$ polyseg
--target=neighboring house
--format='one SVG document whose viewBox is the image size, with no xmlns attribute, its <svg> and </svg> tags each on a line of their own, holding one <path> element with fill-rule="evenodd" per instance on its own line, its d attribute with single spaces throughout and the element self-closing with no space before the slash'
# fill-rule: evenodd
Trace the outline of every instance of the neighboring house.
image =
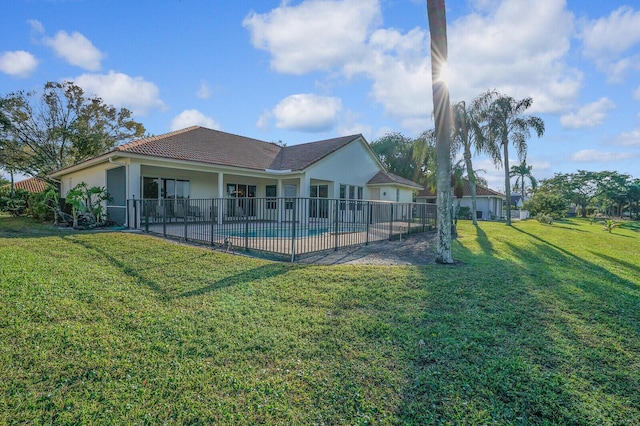
<svg viewBox="0 0 640 426">
<path fill-rule="evenodd" d="M 185 129 L 124 144 L 109 152 L 73 166 L 54 172 L 51 177 L 60 180 L 62 197 L 78 183 L 85 182 L 90 186 L 106 187 L 112 198 L 107 210 L 112 220 L 124 223 L 126 203 L 128 199 L 207 199 L 214 198 L 295 197 L 328 198 L 351 200 L 384 200 L 394 202 L 411 202 L 415 191 L 423 188 L 419 184 L 387 172 L 362 135 L 354 135 L 290 146 L 284 146 L 201 127 L 195 126 Z M 220 222 L 227 216 L 235 214 L 231 209 L 208 213 Z M 250 212 L 250 216 L 259 217 L 258 212 Z"/>
<path fill-rule="evenodd" d="M 48 186 L 47 182 L 41 179 L 35 177 L 31 177 L 14 183 L 14 190 L 20 189 L 25 190 L 29 192 L 36 193 L 43 192 Z M 3 186 L 3 188 L 10 188 L 10 184 L 8 184 Z"/>
<path fill-rule="evenodd" d="M 476 184 L 476 198 L 477 218 L 487 220 L 501 218 L 503 215 L 503 204 L 506 199 L 505 195 L 484 186 Z M 436 194 L 428 188 L 420 191 L 416 197 L 417 202 L 436 203 Z M 469 207 L 471 210 L 472 201 L 469 181 L 465 180 L 463 194 L 463 196 L 460 200 L 460 207 Z M 453 202 L 457 203 L 456 197 L 452 196 Z"/>
<path fill-rule="evenodd" d="M 511 195 L 511 204 L 514 208 L 518 209 L 522 209 L 523 205 L 526 200 L 522 195 L 516 193 Z"/>
</svg>

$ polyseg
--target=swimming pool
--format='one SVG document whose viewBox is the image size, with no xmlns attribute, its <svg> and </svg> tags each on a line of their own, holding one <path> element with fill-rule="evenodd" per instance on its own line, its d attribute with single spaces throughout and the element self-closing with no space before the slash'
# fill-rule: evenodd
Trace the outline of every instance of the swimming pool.
<svg viewBox="0 0 640 426">
<path fill-rule="evenodd" d="M 293 235 L 291 227 L 283 227 L 279 228 L 262 228 L 249 230 L 246 236 L 252 238 L 292 238 Z M 295 230 L 295 236 L 300 238 L 317 236 L 336 231 L 334 227 L 322 227 L 320 228 L 303 228 Z M 362 232 L 366 230 L 366 225 L 358 224 L 351 224 L 347 225 L 342 225 L 338 227 L 338 233 L 355 232 Z M 225 234 L 234 237 L 245 237 L 245 230 L 237 230 Z"/>
</svg>

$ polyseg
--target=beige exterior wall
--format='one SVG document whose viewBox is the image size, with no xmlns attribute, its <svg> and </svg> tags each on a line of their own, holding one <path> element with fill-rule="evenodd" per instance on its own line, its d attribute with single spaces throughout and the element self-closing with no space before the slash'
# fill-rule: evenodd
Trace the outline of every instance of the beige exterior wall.
<svg viewBox="0 0 640 426">
<path fill-rule="evenodd" d="M 97 186 L 102 187 L 106 187 L 106 170 L 113 168 L 120 167 L 120 164 L 103 163 L 92 167 L 68 174 L 62 177 L 61 182 L 61 196 L 64 198 L 71 189 L 84 181 L 89 187 Z"/>
<path fill-rule="evenodd" d="M 329 189 L 329 198 L 339 198 L 339 186 L 343 184 L 347 185 L 360 186 L 364 188 L 364 199 L 370 199 L 369 189 L 366 185 L 367 181 L 373 177 L 380 169 L 378 163 L 369 150 L 361 142 L 348 144 L 335 153 L 321 160 L 309 168 L 306 175 L 311 179 L 325 180 L 330 179 L 334 183 Z"/>
<path fill-rule="evenodd" d="M 491 219 L 491 214 L 498 218 L 502 217 L 502 204 L 503 200 L 497 197 L 476 197 L 476 211 L 482 211 L 482 219 Z M 463 197 L 460 201 L 460 207 L 469 207 L 471 210 L 472 202 L 471 197 Z M 458 201 L 455 199 L 454 203 Z"/>
</svg>

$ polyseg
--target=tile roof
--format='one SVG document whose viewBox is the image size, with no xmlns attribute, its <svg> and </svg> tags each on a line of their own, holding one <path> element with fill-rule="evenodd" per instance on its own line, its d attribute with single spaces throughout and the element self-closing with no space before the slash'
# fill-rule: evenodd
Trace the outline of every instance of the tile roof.
<svg viewBox="0 0 640 426">
<path fill-rule="evenodd" d="M 48 187 L 48 183 L 41 179 L 34 177 L 32 177 L 21 181 L 14 182 L 14 189 L 23 189 L 29 192 L 36 193 L 42 192 Z M 9 188 L 10 184 L 2 186 L 8 188 Z"/>
<path fill-rule="evenodd" d="M 345 146 L 360 139 L 366 143 L 361 134 L 346 136 L 289 146 L 282 146 L 272 143 L 193 125 L 192 127 L 134 141 L 121 145 L 107 153 L 84 162 L 87 163 L 108 157 L 114 154 L 133 154 L 153 157 L 188 161 L 255 170 L 302 171 Z M 385 171 L 381 171 L 368 183 L 394 183 L 413 187 L 417 189 L 423 188 L 416 183 Z M 60 169 L 53 174 L 57 176 L 63 175 L 66 169 Z M 82 167 L 80 163 L 69 168 Z"/>
<path fill-rule="evenodd" d="M 499 192 L 493 190 L 482 185 L 476 183 L 476 196 L 491 196 L 504 198 L 506 196 Z M 437 195 L 434 191 L 427 187 L 418 193 L 418 197 L 434 197 Z M 463 196 L 467 197 L 471 196 L 470 184 L 468 180 L 464 180 Z"/>
<path fill-rule="evenodd" d="M 118 146 L 114 151 L 131 153 L 163 158 L 201 162 L 211 164 L 238 167 L 257 170 L 263 170 L 268 168 L 282 148 L 276 144 L 196 126 L 185 129 L 161 135 L 135 141 Z"/>
<path fill-rule="evenodd" d="M 283 147 L 269 168 L 277 170 L 290 170 L 295 171 L 302 170 L 326 157 L 351 142 L 362 136 L 360 135 L 350 135 L 321 141 Z"/>
<path fill-rule="evenodd" d="M 402 177 L 386 171 L 381 170 L 373 177 L 366 183 L 371 185 L 376 184 L 400 184 L 409 186 L 413 187 L 417 189 L 422 189 L 422 186 L 410 180 L 406 179 Z"/>
<path fill-rule="evenodd" d="M 193 126 L 185 129 L 131 142 L 117 147 L 114 151 L 157 157 L 191 161 L 258 170 L 287 170 L 298 171 L 306 168 L 356 139 L 362 135 L 355 135 L 336 138 L 296 145 L 282 147 L 274 143 L 267 142 L 197 126 Z"/>
</svg>

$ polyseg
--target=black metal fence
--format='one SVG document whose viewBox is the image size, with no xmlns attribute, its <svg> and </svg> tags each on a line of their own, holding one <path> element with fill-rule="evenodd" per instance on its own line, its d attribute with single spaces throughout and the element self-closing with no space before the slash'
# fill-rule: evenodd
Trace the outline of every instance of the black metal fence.
<svg viewBox="0 0 640 426">
<path fill-rule="evenodd" d="M 202 243 L 221 246 L 234 250 L 257 251 L 293 260 L 298 255 L 394 238 L 412 233 L 436 230 L 436 208 L 435 204 L 413 203 L 396 203 L 373 201 L 314 198 L 252 198 L 193 199 L 157 199 L 127 200 L 127 222 L 129 227 L 150 233 Z"/>
</svg>

